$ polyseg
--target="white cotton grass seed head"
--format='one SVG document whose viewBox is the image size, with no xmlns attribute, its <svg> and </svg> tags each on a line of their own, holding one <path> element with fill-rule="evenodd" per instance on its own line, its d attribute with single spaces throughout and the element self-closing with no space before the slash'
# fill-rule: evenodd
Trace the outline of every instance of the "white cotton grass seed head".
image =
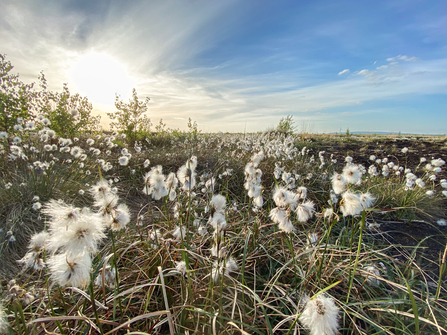
<svg viewBox="0 0 447 335">
<path fill-rule="evenodd" d="M 111 214 L 112 209 L 116 207 L 118 205 L 119 197 L 119 196 L 113 193 L 111 188 L 110 193 L 106 193 L 103 197 L 96 199 L 93 205 L 99 208 L 99 212 L 103 214 Z"/>
<path fill-rule="evenodd" d="M 97 200 L 102 198 L 108 193 L 110 193 L 111 189 L 111 188 L 107 180 L 106 179 L 102 179 L 90 188 L 90 193 L 96 201 Z"/>
<path fill-rule="evenodd" d="M 81 158 L 79 157 L 83 154 L 84 150 L 78 146 L 73 146 L 75 147 L 72 147 L 70 152 L 72 156 L 74 156 L 76 158 Z"/>
<path fill-rule="evenodd" d="M 257 207 L 259 208 L 263 206 L 264 202 L 263 197 L 262 199 L 262 195 L 258 195 L 260 196 L 253 198 L 253 204 Z"/>
<path fill-rule="evenodd" d="M 197 165 L 197 158 L 193 159 L 188 160 L 186 164 L 180 167 L 177 173 L 178 180 L 179 180 L 182 185 L 182 189 L 186 192 L 189 192 L 195 187 L 196 183 L 196 175 L 195 168 Z M 188 163 L 189 165 L 191 167 L 188 167 Z M 194 167 L 194 169 L 191 168 Z"/>
<path fill-rule="evenodd" d="M 303 299 L 305 306 L 299 320 L 306 328 L 310 329 L 310 335 L 335 335 L 338 331 L 338 321 L 339 309 L 335 304 L 334 299 L 323 294 L 319 294 L 311 300 L 308 296 Z"/>
<path fill-rule="evenodd" d="M 227 224 L 226 220 L 225 215 L 222 211 L 217 211 L 219 212 L 214 213 L 214 215 L 210 218 L 209 223 L 214 229 L 215 231 L 219 232 L 224 230 L 227 228 Z"/>
<path fill-rule="evenodd" d="M 178 261 L 180 262 L 175 262 L 175 269 L 179 272 L 184 276 L 185 276 L 187 272 L 187 268 L 186 263 L 185 261 Z"/>
<path fill-rule="evenodd" d="M 197 162 L 197 158 L 196 156 L 192 156 L 186 163 L 185 165 L 190 169 L 194 171 L 197 167 L 198 161 Z"/>
<path fill-rule="evenodd" d="M 186 237 L 186 227 L 182 226 L 183 227 L 175 226 L 175 228 L 172 234 L 174 238 L 175 239 L 180 241 L 181 240 Z"/>
<path fill-rule="evenodd" d="M 438 225 L 441 226 L 447 226 L 447 223 L 445 219 L 439 219 L 437 222 Z"/>
<path fill-rule="evenodd" d="M 275 187 L 273 195 L 273 199 L 275 203 L 278 207 L 283 207 L 287 206 L 290 202 L 291 200 L 290 193 L 286 188 L 280 187 Z"/>
<path fill-rule="evenodd" d="M 439 167 L 443 166 L 446 162 L 440 158 L 436 159 L 431 160 L 431 165 L 433 165 L 435 167 Z"/>
<path fill-rule="evenodd" d="M 174 172 L 171 172 L 166 179 L 166 187 L 171 190 L 171 189 L 174 190 L 177 188 L 178 184 L 178 180 Z"/>
<path fill-rule="evenodd" d="M 226 198 L 222 195 L 218 194 L 214 194 L 210 202 L 210 206 L 216 210 L 217 211 L 225 210 L 226 204 Z"/>
<path fill-rule="evenodd" d="M 158 200 L 168 195 L 168 190 L 165 183 L 165 176 L 162 172 L 162 166 L 158 165 L 151 170 L 145 177 L 149 178 L 146 182 L 145 188 L 143 192 L 147 191 L 147 182 L 149 183 L 150 187 L 148 191 L 152 196 L 153 200 Z"/>
<path fill-rule="evenodd" d="M 298 199 L 306 199 L 307 195 L 307 188 L 303 186 L 301 186 L 297 188 L 296 192 Z"/>
<path fill-rule="evenodd" d="M 32 209 L 34 210 L 38 210 L 42 208 L 42 206 L 40 202 L 36 202 L 32 205 Z"/>
<path fill-rule="evenodd" d="M 34 234 L 32 236 L 28 245 L 28 249 L 38 252 L 39 252 L 43 249 L 44 249 L 50 236 L 49 232 L 43 231 L 42 232 Z"/>
<path fill-rule="evenodd" d="M 24 269 L 32 268 L 33 269 L 37 271 L 42 270 L 45 266 L 45 264 L 42 258 L 40 258 L 41 254 L 40 252 L 32 251 L 28 251 L 21 260 L 17 260 L 17 263 L 21 264 Z"/>
<path fill-rule="evenodd" d="M 81 254 L 84 250 L 91 253 L 96 253 L 98 250 L 98 246 L 101 240 L 105 238 L 104 229 L 101 216 L 87 209 L 82 211 L 80 217 L 70 225 L 65 227 L 56 226 L 51 228 L 51 235 L 48 241 L 48 250 L 53 251 L 62 250 L 68 254 L 72 254 L 76 255 Z"/>
<path fill-rule="evenodd" d="M 301 204 L 298 204 L 297 207 L 295 211 L 297 215 L 297 218 L 299 222 L 304 223 L 308 221 L 313 215 L 313 214 L 315 207 L 314 202 L 310 200 L 307 201 Z"/>
<path fill-rule="evenodd" d="M 328 207 L 330 208 L 326 208 L 323 213 L 323 216 L 325 219 L 332 220 L 333 216 L 334 216 L 334 212 L 332 207 Z"/>
<path fill-rule="evenodd" d="M 238 267 L 236 262 L 233 257 L 230 256 L 226 261 L 225 264 L 225 274 L 228 275 L 232 272 L 236 272 L 238 271 Z"/>
<path fill-rule="evenodd" d="M 253 162 L 253 166 L 256 168 L 260 163 L 265 156 L 264 152 L 262 151 L 261 151 L 256 154 L 252 156 L 251 161 Z"/>
<path fill-rule="evenodd" d="M 52 199 L 42 208 L 42 213 L 50 217 L 50 221 L 49 223 L 50 229 L 56 229 L 63 228 L 65 229 L 72 224 L 76 222 L 79 218 L 81 214 L 80 209 L 73 206 L 67 204 L 60 200 L 58 201 Z"/>
<path fill-rule="evenodd" d="M 371 207 L 376 199 L 373 195 L 368 192 L 364 193 L 362 193 L 359 198 L 360 198 L 360 201 L 363 208 L 366 209 L 371 208 Z"/>
<path fill-rule="evenodd" d="M 424 188 L 425 187 L 425 183 L 421 178 L 417 178 L 415 181 L 416 185 L 421 188 Z"/>
<path fill-rule="evenodd" d="M 112 216 L 113 220 L 110 224 L 110 228 L 114 231 L 118 231 L 124 229 L 130 221 L 130 212 L 128 206 L 125 204 L 119 204 L 114 210 Z"/>
<path fill-rule="evenodd" d="M 343 175 L 341 174 L 335 173 L 331 178 L 332 183 L 332 187 L 334 191 L 335 194 L 340 194 L 344 192 L 347 188 L 346 182 Z"/>
<path fill-rule="evenodd" d="M 296 229 L 288 216 L 285 219 L 280 222 L 279 221 L 278 227 L 280 230 L 286 233 L 291 233 L 296 231 Z"/>
<path fill-rule="evenodd" d="M 129 158 L 126 156 L 121 156 L 118 160 L 119 164 L 122 166 L 127 166 L 129 162 Z"/>
<path fill-rule="evenodd" d="M 90 279 L 91 264 L 92 264 L 90 256 L 86 251 L 81 254 L 67 254 L 63 253 L 54 255 L 49 258 L 47 262 L 51 273 L 51 279 L 61 286 L 71 286 L 81 288 L 85 287 L 89 283 Z"/>
<path fill-rule="evenodd" d="M 358 165 L 346 165 L 343 169 L 343 177 L 345 182 L 349 184 L 357 184 L 361 179 L 362 173 L 361 173 Z"/>
<path fill-rule="evenodd" d="M 248 191 L 248 196 L 251 198 L 255 198 L 260 196 L 262 191 L 262 186 L 249 182 L 247 183 L 249 184 Z"/>
<path fill-rule="evenodd" d="M 214 282 L 216 283 L 218 282 L 220 277 L 223 273 L 224 269 L 224 267 L 222 263 L 219 263 L 217 260 L 213 262 L 211 273 L 211 276 Z"/>
<path fill-rule="evenodd" d="M 269 216 L 273 222 L 278 224 L 285 220 L 289 216 L 286 210 L 283 209 L 279 207 L 276 207 L 270 211 Z"/>
<path fill-rule="evenodd" d="M 344 216 L 354 215 L 358 215 L 362 210 L 363 209 L 361 201 L 358 195 L 355 194 L 350 191 L 347 191 L 343 194 L 340 209 Z"/>
</svg>

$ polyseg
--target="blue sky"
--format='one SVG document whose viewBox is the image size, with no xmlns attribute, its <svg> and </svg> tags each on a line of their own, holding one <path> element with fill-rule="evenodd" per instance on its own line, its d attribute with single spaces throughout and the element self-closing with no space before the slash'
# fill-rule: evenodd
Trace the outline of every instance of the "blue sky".
<svg viewBox="0 0 447 335">
<path fill-rule="evenodd" d="M 350 130 L 447 134 L 447 1 L 365 1 L 254 1 L 249 0 L 207 1 L 100 1 L 0 0 L 0 52 L 6 54 L 23 81 L 35 81 L 39 72 L 43 70 L 53 90 L 60 90 L 65 81 L 71 90 L 87 96 L 106 126 L 105 112 L 112 111 L 115 92 L 126 100 L 134 86 L 141 98 L 150 96 L 149 115 L 155 124 L 161 118 L 171 128 L 185 128 L 189 117 L 198 122 L 199 128 L 205 131 L 260 131 L 276 125 L 282 117 L 292 114 L 298 127 L 315 132 L 334 132 Z"/>
</svg>

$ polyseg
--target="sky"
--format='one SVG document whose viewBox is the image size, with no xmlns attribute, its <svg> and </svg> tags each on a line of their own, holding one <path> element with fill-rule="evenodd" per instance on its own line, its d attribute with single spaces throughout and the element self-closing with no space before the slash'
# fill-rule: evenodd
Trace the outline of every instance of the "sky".
<svg viewBox="0 0 447 335">
<path fill-rule="evenodd" d="M 199 129 L 205 132 L 253 132 L 275 127 L 283 117 L 291 114 L 299 131 L 322 133 L 356 131 L 447 134 L 447 1 L 443 0 L 336 0 L 294 1 L 238 0 L 213 1 L 205 0 L 122 1 L 104 0 L 0 0 L 0 53 L 5 54 L 23 82 L 36 82 L 40 71 L 44 72 L 52 91 L 61 91 L 63 83 L 68 83 L 69 91 L 88 97 L 94 108 L 94 113 L 102 116 L 102 124 L 107 127 L 108 119 L 105 113 L 114 111 L 115 94 L 127 102 L 134 87 L 140 98 L 150 97 L 148 115 L 155 125 L 161 119 L 171 128 L 186 129 L 188 117 L 197 122 Z"/>
</svg>

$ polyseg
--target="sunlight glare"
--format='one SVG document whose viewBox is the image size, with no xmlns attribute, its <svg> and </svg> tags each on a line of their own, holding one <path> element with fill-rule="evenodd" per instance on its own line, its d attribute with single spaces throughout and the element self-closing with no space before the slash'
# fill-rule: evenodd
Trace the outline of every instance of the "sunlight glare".
<svg viewBox="0 0 447 335">
<path fill-rule="evenodd" d="M 115 93 L 119 94 L 124 99 L 128 99 L 131 95 L 132 88 L 134 87 L 135 81 L 129 74 L 126 66 L 113 57 L 106 53 L 91 52 L 81 56 L 73 65 L 70 72 L 76 91 L 82 95 L 87 97 L 92 104 L 113 105 L 115 100 Z"/>
</svg>

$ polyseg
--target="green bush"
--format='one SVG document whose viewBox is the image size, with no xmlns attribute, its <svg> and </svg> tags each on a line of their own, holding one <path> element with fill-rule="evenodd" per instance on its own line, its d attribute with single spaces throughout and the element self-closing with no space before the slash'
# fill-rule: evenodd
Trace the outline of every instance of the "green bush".
<svg viewBox="0 0 447 335">
<path fill-rule="evenodd" d="M 120 96 L 116 95 L 115 103 L 116 111 L 111 113 L 106 113 L 112 121 L 110 124 L 111 128 L 119 131 L 125 134 L 130 143 L 134 144 L 137 139 L 137 133 L 142 132 L 149 132 L 152 124 L 150 119 L 145 114 L 147 111 L 147 104 L 151 98 L 147 97 L 144 101 L 140 101 L 137 94 L 136 89 L 133 89 L 132 93 L 132 97 L 127 104 L 120 100 Z"/>
<path fill-rule="evenodd" d="M 295 132 L 297 127 L 296 126 L 292 115 L 288 115 L 288 116 L 282 118 L 279 123 L 276 129 L 276 132 L 287 135 L 291 135 Z"/>
<path fill-rule="evenodd" d="M 8 133 L 13 133 L 15 132 L 13 128 L 18 122 L 18 118 L 25 120 L 29 119 L 33 114 L 32 107 L 34 93 L 32 89 L 34 84 L 25 84 L 19 80 L 19 75 L 15 75 L 10 73 L 13 67 L 9 61 L 6 61 L 5 55 L 0 54 L 0 131 L 4 131 Z"/>
<path fill-rule="evenodd" d="M 71 94 L 66 83 L 63 86 L 62 93 L 47 91 L 47 83 L 44 75 L 42 72 L 39 78 L 42 90 L 37 93 L 36 97 L 39 108 L 42 114 L 50 120 L 52 129 L 60 136 L 69 137 L 73 138 L 83 131 L 95 132 L 100 130 L 100 116 L 92 116 L 91 113 L 93 108 L 87 97 L 83 97 L 78 94 Z"/>
</svg>

